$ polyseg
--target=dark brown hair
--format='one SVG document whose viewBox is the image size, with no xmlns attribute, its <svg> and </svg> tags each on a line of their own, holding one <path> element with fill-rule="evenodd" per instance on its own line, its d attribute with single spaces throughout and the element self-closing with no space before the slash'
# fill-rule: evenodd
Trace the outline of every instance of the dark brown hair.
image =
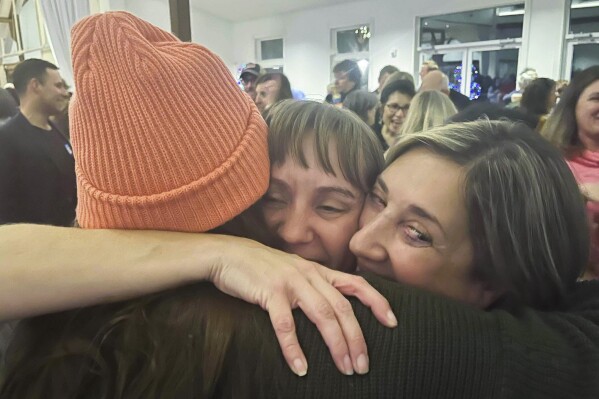
<svg viewBox="0 0 599 399">
<path fill-rule="evenodd" d="M 270 365 L 278 363 L 281 355 L 266 313 L 257 307 L 222 293 L 209 283 L 200 283 L 121 303 L 93 307 L 32 318 L 22 321 L 17 330 L 7 356 L 7 373 L 0 395 L 4 399 L 27 399 L 80 398 L 92 399 L 203 398 L 254 398 L 275 396 L 278 389 L 277 370 L 266 370 Z"/>
</svg>

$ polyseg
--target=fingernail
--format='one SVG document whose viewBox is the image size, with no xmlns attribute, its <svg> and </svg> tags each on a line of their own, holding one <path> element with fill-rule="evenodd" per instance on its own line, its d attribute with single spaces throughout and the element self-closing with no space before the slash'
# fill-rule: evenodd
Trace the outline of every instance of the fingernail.
<svg viewBox="0 0 599 399">
<path fill-rule="evenodd" d="M 392 311 L 388 311 L 387 316 L 389 323 L 391 327 L 396 327 L 398 324 L 397 318 L 396 317 Z"/>
<path fill-rule="evenodd" d="M 364 374 L 368 373 L 369 369 L 368 359 L 366 355 L 362 354 L 358 356 L 357 361 L 357 370 L 356 370 L 358 374 Z"/>
<path fill-rule="evenodd" d="M 305 376 L 307 373 L 307 366 L 300 358 L 296 358 L 293 363 L 295 370 L 296 374 L 301 377 Z"/>
<path fill-rule="evenodd" d="M 350 358 L 349 355 L 345 355 L 344 360 L 344 364 L 345 374 L 348 375 L 353 375 L 354 373 L 353 366 Z"/>
</svg>

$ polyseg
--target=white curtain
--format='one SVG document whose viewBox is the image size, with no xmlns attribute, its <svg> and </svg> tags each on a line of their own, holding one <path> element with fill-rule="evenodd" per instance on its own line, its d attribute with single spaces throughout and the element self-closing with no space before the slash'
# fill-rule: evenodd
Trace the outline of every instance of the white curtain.
<svg viewBox="0 0 599 399">
<path fill-rule="evenodd" d="M 49 36 L 55 57 L 62 77 L 66 80 L 69 85 L 73 86 L 73 75 L 70 50 L 70 32 L 73 25 L 80 19 L 89 15 L 90 11 L 89 0 L 41 0 L 41 4 Z"/>
</svg>

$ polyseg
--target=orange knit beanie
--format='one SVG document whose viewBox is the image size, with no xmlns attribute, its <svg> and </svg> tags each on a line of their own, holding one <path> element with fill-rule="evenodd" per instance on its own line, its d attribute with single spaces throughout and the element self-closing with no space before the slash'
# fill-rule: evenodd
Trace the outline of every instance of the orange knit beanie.
<svg viewBox="0 0 599 399">
<path fill-rule="evenodd" d="M 71 133 L 76 163 L 78 194 L 77 218 L 80 227 L 87 228 L 157 229 L 196 232 L 206 231 L 220 225 L 238 215 L 261 197 L 269 184 L 269 165 L 267 145 L 267 127 L 252 100 L 239 88 L 221 59 L 201 45 L 182 42 L 172 35 L 126 12 L 109 12 L 88 17 L 77 23 L 72 29 L 72 54 L 76 92 L 70 108 Z"/>
</svg>

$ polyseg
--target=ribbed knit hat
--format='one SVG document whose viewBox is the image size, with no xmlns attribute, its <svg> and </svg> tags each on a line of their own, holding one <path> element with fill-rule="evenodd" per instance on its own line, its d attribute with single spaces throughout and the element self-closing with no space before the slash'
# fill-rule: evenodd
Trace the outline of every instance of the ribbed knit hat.
<svg viewBox="0 0 599 399">
<path fill-rule="evenodd" d="M 72 54 L 76 92 L 70 108 L 71 135 L 76 163 L 78 194 L 77 218 L 80 226 L 86 228 L 152 229 L 197 232 L 206 231 L 220 225 L 238 215 L 262 196 L 269 184 L 269 165 L 267 145 L 267 127 L 252 100 L 240 90 L 229 71 L 219 57 L 200 45 L 182 42 L 171 34 L 126 12 L 109 12 L 88 17 L 77 23 L 72 29 Z"/>
</svg>

